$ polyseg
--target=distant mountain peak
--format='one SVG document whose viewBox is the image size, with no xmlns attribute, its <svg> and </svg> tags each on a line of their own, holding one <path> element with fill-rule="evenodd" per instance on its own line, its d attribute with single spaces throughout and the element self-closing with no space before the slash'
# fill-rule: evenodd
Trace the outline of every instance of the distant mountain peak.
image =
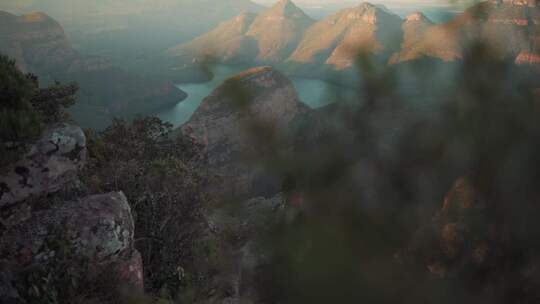
<svg viewBox="0 0 540 304">
<path fill-rule="evenodd" d="M 358 8 L 377 8 L 377 6 L 368 2 L 362 2 L 357 5 Z"/>
<path fill-rule="evenodd" d="M 246 35 L 257 41 L 259 52 L 257 59 L 263 62 L 278 62 L 287 58 L 298 44 L 307 28 L 313 24 L 314 20 L 307 15 L 290 0 L 280 0 L 275 5 L 264 12 L 255 19 Z"/>
<path fill-rule="evenodd" d="M 286 17 L 289 17 L 297 15 L 305 15 L 305 13 L 290 0 L 279 0 L 276 4 L 269 9 L 267 13 L 271 15 L 278 15 Z"/>
<path fill-rule="evenodd" d="M 430 19 L 426 17 L 423 13 L 419 12 L 414 12 L 406 16 L 406 22 L 425 22 L 432 23 Z"/>
<path fill-rule="evenodd" d="M 377 10 L 384 10 L 379 7 L 368 2 L 363 2 L 359 4 L 354 8 L 358 11 L 361 11 L 366 13 L 371 12 L 373 12 Z"/>
<path fill-rule="evenodd" d="M 20 17 L 20 20 L 25 23 L 31 23 L 48 22 L 46 21 L 54 22 L 54 20 L 49 16 L 44 13 L 40 12 L 30 12 L 32 13 L 25 14 Z"/>
</svg>

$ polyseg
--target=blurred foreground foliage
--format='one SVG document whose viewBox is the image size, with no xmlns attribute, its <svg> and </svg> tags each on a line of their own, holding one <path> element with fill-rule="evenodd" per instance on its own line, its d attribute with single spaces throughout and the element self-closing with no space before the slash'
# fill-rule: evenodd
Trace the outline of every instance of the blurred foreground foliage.
<svg viewBox="0 0 540 304">
<path fill-rule="evenodd" d="M 513 61 L 497 58 L 484 43 L 477 42 L 466 50 L 462 64 L 452 79 L 452 91 L 427 113 L 420 113 L 410 106 L 415 102 L 402 97 L 396 87 L 399 80 L 393 69 L 373 65 L 368 56 L 359 56 L 361 81 L 358 100 L 344 101 L 315 111 L 298 124 L 298 129 L 288 138 L 276 138 L 266 135 L 280 133 L 261 129 L 258 123 L 245 125 L 257 144 L 263 144 L 263 151 L 279 151 L 265 154 L 259 160 L 271 173 L 282 175 L 284 196 L 290 197 L 287 215 L 271 227 L 264 227 L 258 238 L 260 249 L 271 257 L 269 262 L 258 267 L 259 303 L 537 303 L 540 299 L 540 224 L 540 117 L 538 91 L 540 84 L 538 71 L 525 70 L 516 66 Z M 238 89 L 232 93 L 240 105 L 249 104 L 249 94 Z M 430 86 L 429 73 L 423 86 Z M 431 72 L 422 67 L 418 71 Z"/>
</svg>

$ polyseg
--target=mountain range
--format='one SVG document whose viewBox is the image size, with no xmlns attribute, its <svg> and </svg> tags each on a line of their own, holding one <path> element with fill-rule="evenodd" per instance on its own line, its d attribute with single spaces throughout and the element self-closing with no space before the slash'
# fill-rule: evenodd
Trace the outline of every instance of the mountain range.
<svg viewBox="0 0 540 304">
<path fill-rule="evenodd" d="M 280 0 L 274 6 L 258 15 L 244 12 L 232 19 L 224 22 L 214 29 L 190 42 L 173 47 L 168 52 L 170 56 L 186 59 L 208 56 L 212 56 L 222 61 L 231 62 L 246 61 L 273 62 L 281 62 L 286 59 L 303 37 L 304 32 L 315 22 L 289 0 Z"/>
<path fill-rule="evenodd" d="M 474 5 L 448 22 L 437 25 L 420 12 L 413 13 L 403 19 L 383 6 L 364 3 L 340 11 L 319 21 L 315 22 L 289 0 L 282 0 L 257 16 L 243 14 L 223 23 L 211 31 L 187 43 L 171 48 L 167 53 L 181 62 L 198 61 L 201 57 L 212 56 L 220 62 L 230 63 L 281 64 L 290 71 L 300 70 L 304 71 L 325 70 L 348 70 L 352 68 L 359 52 L 365 52 L 378 62 L 393 64 L 411 61 L 422 58 L 430 58 L 446 62 L 461 60 L 464 51 L 475 41 L 485 41 L 489 48 L 501 58 L 514 60 L 518 63 L 533 63 L 540 62 L 537 52 L 540 41 L 540 12 L 535 1 L 492 0 Z"/>
<path fill-rule="evenodd" d="M 61 24 L 74 47 L 84 53 L 110 58 L 116 65 L 139 73 L 160 75 L 161 64 L 156 67 L 155 61 L 160 59 L 163 50 L 182 42 L 186 42 L 210 30 L 223 21 L 234 17 L 243 11 L 250 12 L 260 12 L 265 8 L 249 0 L 96 0 L 92 1 L 80 0 L 16 0 L 0 0 L 0 9 L 16 14 L 25 14 L 35 11 L 45 12 Z"/>
</svg>

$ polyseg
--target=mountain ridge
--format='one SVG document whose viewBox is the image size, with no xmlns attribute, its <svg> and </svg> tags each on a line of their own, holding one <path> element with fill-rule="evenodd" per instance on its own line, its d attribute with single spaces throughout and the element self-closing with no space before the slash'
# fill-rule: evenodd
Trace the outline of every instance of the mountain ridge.
<svg viewBox="0 0 540 304">
<path fill-rule="evenodd" d="M 170 48 L 167 52 L 169 56 L 176 57 L 185 60 L 191 56 L 197 61 L 197 57 L 212 57 L 225 62 L 247 61 L 255 61 L 259 63 L 278 62 L 282 61 L 288 57 L 309 26 L 315 21 L 289 0 L 281 0 L 251 20 L 246 20 L 242 31 L 236 31 L 237 24 L 241 18 L 242 14 L 222 23 L 212 30 L 186 43 Z M 249 51 L 241 51 L 240 44 L 249 45 Z M 234 40 L 227 38 L 227 40 L 215 40 L 219 36 L 234 37 Z"/>
<path fill-rule="evenodd" d="M 306 33 L 303 39 L 288 60 L 293 63 L 308 64 L 327 64 L 333 66 L 337 69 L 343 69 L 351 67 L 354 62 L 357 51 L 361 48 L 367 48 L 369 53 L 376 54 L 388 53 L 392 49 L 397 48 L 396 42 L 401 40 L 400 34 L 401 18 L 394 14 L 390 14 L 377 6 L 365 2 L 353 7 L 344 9 L 314 24 Z"/>
</svg>

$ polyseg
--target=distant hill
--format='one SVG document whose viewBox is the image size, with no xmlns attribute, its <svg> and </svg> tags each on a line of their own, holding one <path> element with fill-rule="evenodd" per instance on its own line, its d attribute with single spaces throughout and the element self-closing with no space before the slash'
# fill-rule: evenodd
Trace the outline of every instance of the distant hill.
<svg viewBox="0 0 540 304">
<path fill-rule="evenodd" d="M 129 73 L 113 65 L 110 61 L 100 57 L 85 56 L 74 50 L 67 38 L 61 25 L 55 20 L 43 13 L 38 12 L 17 16 L 0 10 L 0 52 L 16 60 L 18 66 L 24 71 L 36 74 L 40 79 L 42 83 L 49 83 L 56 80 L 67 82 L 77 81 L 80 86 L 78 104 L 73 106 L 75 117 L 85 127 L 104 127 L 113 115 L 126 117 L 157 110 L 164 106 L 175 104 L 185 98 L 185 94 L 177 89 L 172 83 L 153 78 L 143 77 Z"/>
<path fill-rule="evenodd" d="M 509 1 L 488 1 L 473 6 L 449 22 L 437 25 L 424 24 L 422 31 L 409 36 L 399 53 L 395 54 L 392 59 L 392 63 L 415 60 L 422 57 L 428 57 L 440 59 L 444 61 L 452 61 L 462 59 L 463 52 L 473 41 L 484 41 L 494 53 L 502 58 L 515 58 L 524 52 L 536 53 L 539 36 L 540 22 L 540 10 L 536 7 L 527 5 L 517 1 L 513 2 Z M 404 27 L 408 26 L 406 21 Z"/>
<path fill-rule="evenodd" d="M 236 16 L 242 12 L 260 12 L 265 8 L 248 0 L 87 0 L 0 0 L 0 9 L 14 13 L 21 14 L 33 11 L 43 11 L 61 23 L 74 47 L 84 53 L 110 58 L 115 64 L 127 69 L 146 74 L 161 75 L 165 64 L 154 64 L 158 60 L 162 60 L 163 51 L 173 46 L 190 40 L 214 28 L 220 23 Z"/>
</svg>

